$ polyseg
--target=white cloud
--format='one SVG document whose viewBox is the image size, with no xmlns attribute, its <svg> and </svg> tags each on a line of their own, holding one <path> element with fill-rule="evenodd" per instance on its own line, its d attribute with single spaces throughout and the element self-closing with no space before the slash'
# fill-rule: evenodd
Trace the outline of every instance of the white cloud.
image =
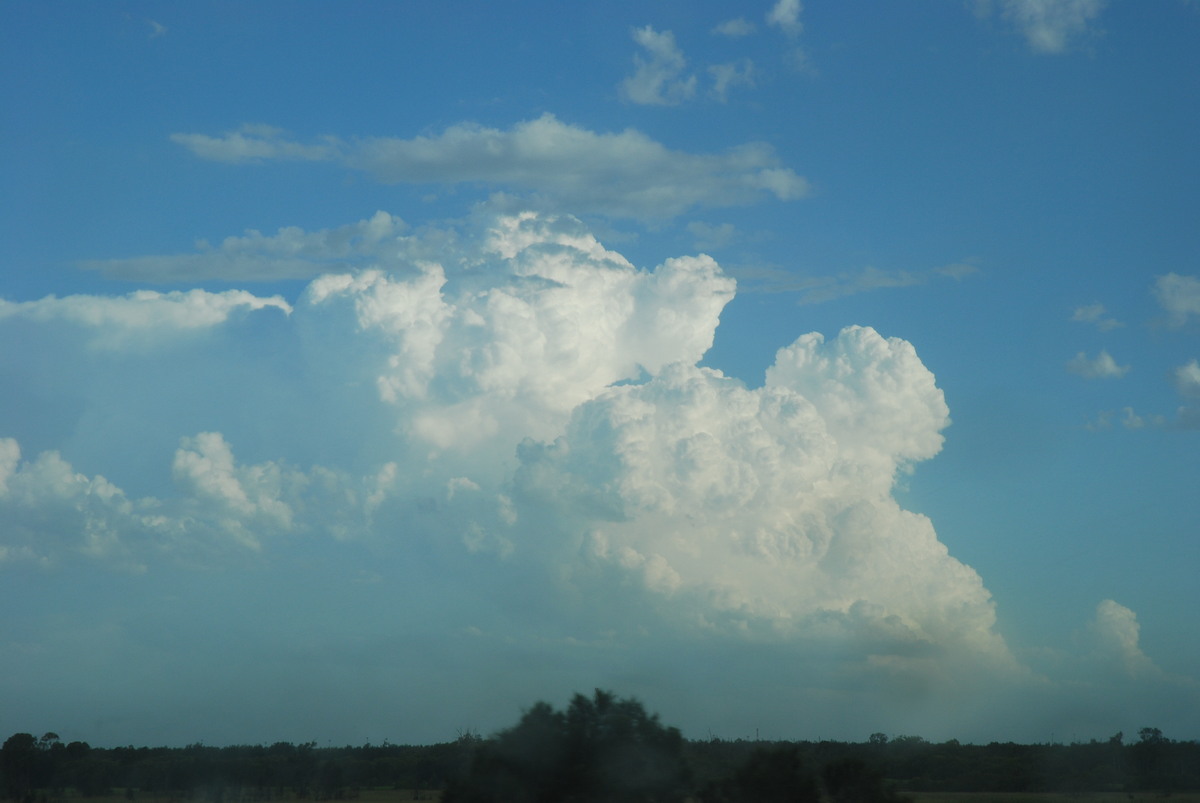
<svg viewBox="0 0 1200 803">
<path fill-rule="evenodd" d="M 0 438 L 0 517 L 5 523 L 0 541 L 0 570 L 7 563 L 28 561 L 50 566 L 69 555 L 108 561 L 127 569 L 143 570 L 146 554 L 136 554 L 147 546 L 146 534 L 153 531 L 156 520 L 153 511 L 128 499 L 123 491 L 101 475 L 89 477 L 79 473 L 56 451 L 43 452 L 32 461 L 22 462 L 20 445 L 14 438 Z"/>
<path fill-rule="evenodd" d="M 767 387 L 785 385 L 805 394 L 818 407 L 827 426 L 853 460 L 878 468 L 879 491 L 908 462 L 932 458 L 942 447 L 941 429 L 949 423 L 947 407 L 931 373 L 921 363 L 912 345 L 898 338 L 884 339 L 868 327 L 845 328 L 837 340 L 826 346 L 818 333 L 806 335 L 778 353 L 774 364 L 767 372 Z"/>
<path fill-rule="evenodd" d="M 669 31 L 658 32 L 648 25 L 634 30 L 632 34 L 635 42 L 646 51 L 648 58 L 638 54 L 634 56 L 635 72 L 621 83 L 622 95 L 630 102 L 641 105 L 676 105 L 694 96 L 697 82 L 695 75 L 683 75 L 687 62 L 682 52 L 676 44 L 673 33 Z"/>
<path fill-rule="evenodd" d="M 280 498 L 286 484 L 304 486 L 305 482 L 300 474 L 283 471 L 278 464 L 270 463 L 253 466 L 236 466 L 232 450 L 221 434 L 209 432 L 183 439 L 175 455 L 171 471 L 180 488 L 211 516 L 215 517 L 222 530 L 249 548 L 259 549 L 261 534 L 292 529 L 294 513 L 291 507 Z"/>
<path fill-rule="evenodd" d="M 52 295 L 36 301 L 14 303 L 0 298 L 0 321 L 22 319 L 39 322 L 75 324 L 88 330 L 92 344 L 101 348 L 121 348 L 132 342 L 153 345 L 154 338 L 204 330 L 226 322 L 234 314 L 274 308 L 290 315 L 291 306 L 279 296 L 263 298 L 239 289 L 215 293 L 200 290 L 161 292 L 142 290 L 120 297 L 76 295 L 59 298 Z"/>
<path fill-rule="evenodd" d="M 1091 324 L 1101 331 L 1107 331 L 1124 326 L 1123 323 L 1107 315 L 1107 311 L 1103 304 L 1096 303 L 1075 308 L 1072 313 L 1071 321 Z"/>
<path fill-rule="evenodd" d="M 317 466 L 303 472 L 272 460 L 253 465 L 239 464 L 221 433 L 209 432 L 181 439 L 171 467 L 176 496 L 130 498 L 124 490 L 99 474 L 90 476 L 78 471 L 56 451 L 45 451 L 29 462 L 20 462 L 21 448 L 14 438 L 0 438 L 0 515 L 8 523 L 0 541 L 0 561 L 30 561 L 50 565 L 81 556 L 140 572 L 164 561 L 224 562 L 231 548 L 258 552 L 268 538 L 291 533 L 316 532 L 337 537 L 363 533 L 370 517 L 369 494 L 380 486 L 376 476 L 354 481 L 345 474 Z"/>
<path fill-rule="evenodd" d="M 1157 278 L 1153 288 L 1153 293 L 1167 315 L 1167 325 L 1176 328 L 1185 326 L 1196 316 L 1200 316 L 1200 279 L 1191 276 L 1169 273 Z M 1200 397 L 1200 365 L 1194 359 L 1172 371 L 1171 380 L 1178 393 L 1190 401 Z M 1178 408 L 1172 425 L 1178 430 L 1200 430 L 1200 407 L 1189 403 Z"/>
<path fill-rule="evenodd" d="M 1195 359 L 1175 369 L 1172 376 L 1177 391 L 1184 396 L 1194 398 L 1200 398 L 1200 362 Z"/>
<path fill-rule="evenodd" d="M 548 114 L 504 131 L 467 123 L 452 126 L 436 137 L 359 139 L 333 147 L 321 146 L 319 157 L 367 172 L 384 183 L 479 183 L 531 192 L 540 206 L 625 217 L 670 218 L 695 207 L 721 207 L 746 204 L 771 196 L 779 200 L 794 200 L 808 193 L 807 181 L 781 164 L 770 145 L 751 142 L 720 155 L 690 154 L 671 150 L 632 128 L 615 134 L 598 133 L 564 123 Z M 196 147 L 197 135 L 176 135 L 172 137 L 200 157 L 235 162 L 248 150 L 263 158 L 289 158 L 290 151 L 318 149 L 285 140 L 273 129 L 256 135 L 245 131 L 220 137 L 202 137 L 203 147 Z"/>
<path fill-rule="evenodd" d="M 802 5 L 800 0 L 777 0 L 768 13 L 766 17 L 768 24 L 779 27 L 784 33 L 791 37 L 799 36 L 803 29 L 803 25 L 800 20 L 800 15 L 802 11 Z"/>
<path fill-rule="evenodd" d="M 1135 612 L 1108 598 L 1097 605 L 1095 617 L 1089 625 L 1089 632 L 1092 637 L 1097 658 L 1131 676 L 1157 674 L 1161 672 L 1142 651 L 1139 644 L 1140 628 Z"/>
<path fill-rule="evenodd" d="M 730 88 L 739 86 L 754 87 L 754 66 L 750 59 L 744 59 L 740 62 L 733 62 L 709 66 L 708 71 L 713 79 L 713 85 L 712 94 L 722 103 L 726 102 L 728 94 Z"/>
<path fill-rule="evenodd" d="M 752 390 L 711 370 L 675 365 L 645 384 L 614 387 L 576 410 L 564 436 L 551 443 L 525 447 L 517 480 L 518 497 L 532 507 L 552 510 L 564 527 L 557 541 L 582 544 L 584 564 L 571 567 L 571 578 L 584 595 L 611 572 L 647 594 L 645 605 L 715 634 L 755 634 L 755 638 L 820 640 L 833 631 L 892 656 L 891 667 L 914 671 L 922 664 L 906 651 L 949 650 L 995 661 L 995 669 L 1012 665 L 1006 648 L 993 630 L 993 606 L 976 573 L 949 556 L 926 518 L 903 510 L 890 495 L 898 469 L 938 452 L 949 416 L 941 393 L 909 344 L 856 326 L 827 343 L 817 335 L 806 336 L 780 352 L 763 388 Z"/>
<path fill-rule="evenodd" d="M 382 255 L 387 247 L 397 247 L 397 240 L 407 226 L 398 218 L 380 210 L 370 219 L 335 228 L 309 232 L 294 226 L 280 228 L 275 235 L 266 236 L 255 230 L 247 230 L 244 235 L 227 237 L 215 249 L 205 242 L 198 243 L 197 253 L 83 261 L 79 267 L 98 271 L 111 278 L 159 282 L 222 279 L 238 281 L 263 281 L 310 278 L 324 272 L 360 266 Z"/>
<path fill-rule="evenodd" d="M 417 276 L 401 278 L 378 271 L 320 277 L 305 296 L 313 308 L 352 304 L 358 329 L 387 343 L 392 356 L 379 366 L 375 380 L 383 399 L 402 408 L 406 432 L 436 449 L 474 449 L 500 438 L 511 450 L 525 433 L 550 437 L 573 408 L 611 383 L 655 372 L 673 361 L 696 362 L 710 346 L 720 311 L 732 296 L 734 285 L 710 258 L 684 257 L 669 260 L 652 272 L 638 271 L 621 256 L 605 249 L 577 221 L 523 215 L 499 217 L 484 237 L 481 251 L 469 258 L 476 280 L 449 286 L 441 265 L 426 264 Z"/>
<path fill-rule="evenodd" d="M 1107 0 L 1001 0 L 1003 16 L 1017 26 L 1025 37 L 1030 48 L 1036 52 L 1051 54 L 1061 53 L 1067 50 L 1072 40 L 1091 33 L 1094 20 L 1101 14 L 1107 4 Z"/>
<path fill-rule="evenodd" d="M 1100 732 L 1114 721 L 1141 721 L 1148 711 L 1156 711 L 1155 716 L 1170 719 L 1175 709 L 1191 710 L 1200 700 L 1200 685 L 1194 679 L 1165 672 L 1141 649 L 1140 626 L 1134 611 L 1110 599 L 1105 599 L 1097 605 L 1094 615 L 1064 649 L 1046 648 L 1031 656 L 1035 665 L 1047 673 L 1006 704 L 1020 710 L 1023 704 L 1033 704 L 1022 716 L 1038 716 L 1037 711 L 1049 712 L 1053 722 L 1077 721 L 1079 725 Z M 1070 711 L 1087 712 L 1082 718 Z"/>
<path fill-rule="evenodd" d="M 648 272 L 603 246 L 577 220 L 526 214 L 481 218 L 482 230 L 457 240 L 432 232 L 444 260 L 408 263 L 405 249 L 373 269 L 315 278 L 286 323 L 303 339 L 304 371 L 316 387 L 363 386 L 390 426 L 345 430 L 383 445 L 387 458 L 365 471 L 349 470 L 362 444 L 344 444 L 310 469 L 293 468 L 286 455 L 321 432 L 285 427 L 275 444 L 280 456 L 238 461 L 234 442 L 215 428 L 180 437 L 171 462 L 172 494 L 134 499 L 100 476 L 87 477 L 50 452 L 24 465 L 14 442 L 0 448 L 0 474 L 9 511 L 19 499 L 27 535 L 4 543 L 8 555 L 41 548 L 38 527 L 95 534 L 94 541 L 150 564 L 177 554 L 200 562 L 225 554 L 257 554 L 300 534 L 388 539 L 401 527 L 406 543 L 433 543 L 505 565 L 548 584 L 546 593 L 628 594 L 629 582 L 663 623 L 732 638 L 859 639 L 876 653 L 936 650 L 1008 661 L 987 592 L 975 572 L 950 557 L 926 518 L 903 510 L 891 494 L 898 471 L 938 453 L 949 417 L 941 392 L 909 343 L 853 327 L 828 342 L 814 333 L 781 350 L 758 390 L 696 365 L 711 343 L 735 283 L 708 257 L 677 257 Z M 247 294 L 222 297 L 182 294 L 162 304 L 206 303 L 217 308 L 266 303 Z M 252 419 L 291 414 L 259 391 L 244 396 Z M 140 317 L 145 338 L 179 325 L 170 315 Z M 637 632 L 616 607 L 603 628 Z M 117 313 L 82 316 L 87 326 L 103 330 Z M 355 411 L 333 407 L 319 419 L 331 423 Z M 107 309 L 104 299 L 89 299 L 82 309 Z M 90 403 L 119 402 L 120 396 L 95 396 Z M 505 594 L 500 566 L 495 593 Z M 234 376 L 254 376 L 233 364 Z"/>
<path fill-rule="evenodd" d="M 1085 423 L 1086 428 L 1094 431 L 1111 430 L 1118 415 L 1120 423 L 1125 429 L 1138 430 L 1150 427 L 1162 427 L 1166 425 L 1166 419 L 1160 415 L 1142 415 L 1136 412 L 1132 407 L 1127 406 L 1118 411 L 1108 410 L 1099 412 L 1093 420 Z"/>
<path fill-rule="evenodd" d="M 1168 315 L 1168 324 L 1174 327 L 1184 326 L 1194 316 L 1200 316 L 1200 278 L 1172 273 L 1157 278 L 1153 291 L 1159 303 Z"/>
<path fill-rule="evenodd" d="M 12 438 L 0 438 L 0 495 L 5 495 L 9 492 L 8 481 L 14 474 L 20 458 L 20 449 L 18 443 Z"/>
<path fill-rule="evenodd" d="M 1086 379 L 1110 379 L 1123 377 L 1130 369 L 1129 365 L 1122 366 L 1117 364 L 1113 357 L 1107 351 L 1103 350 L 1094 358 L 1088 358 L 1085 352 L 1080 352 L 1067 363 L 1067 371 Z"/>
<path fill-rule="evenodd" d="M 1200 362 L 1194 359 L 1189 362 L 1176 368 L 1173 372 L 1171 378 L 1176 389 L 1189 403 L 1178 407 L 1174 424 L 1177 428 L 1185 430 L 1200 430 L 1200 405 L 1195 405 L 1194 400 L 1200 399 Z"/>
<path fill-rule="evenodd" d="M 1141 429 L 1153 422 L 1136 413 L 1132 407 L 1126 407 L 1122 409 L 1122 424 L 1128 429 Z"/>
<path fill-rule="evenodd" d="M 336 159 L 344 146 L 334 138 L 326 137 L 321 144 L 306 145 L 287 139 L 282 129 L 264 124 L 246 124 L 237 130 L 218 137 L 195 133 L 175 133 L 170 136 L 171 141 L 183 146 L 201 158 L 228 163 L 240 163 L 270 160 L 307 161 L 326 161 Z"/>
<path fill-rule="evenodd" d="M 756 28 L 754 24 L 742 17 L 738 17 L 724 21 L 713 28 L 713 33 L 736 38 L 747 36 L 755 32 Z"/>
</svg>

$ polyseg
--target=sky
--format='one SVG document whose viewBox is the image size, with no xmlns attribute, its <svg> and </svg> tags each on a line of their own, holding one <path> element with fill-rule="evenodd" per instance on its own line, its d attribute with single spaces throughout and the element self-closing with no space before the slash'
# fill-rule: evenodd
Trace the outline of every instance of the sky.
<svg viewBox="0 0 1200 803">
<path fill-rule="evenodd" d="M 865 739 L 874 732 L 966 741 L 1080 742 L 1156 726 L 1170 739 L 1200 739 L 1200 149 L 1200 4 L 1192 0 L 1014 0 L 683 2 L 92 2 L 67 4 L 0 2 L 0 708 L 0 734 L 50 732 L 99 745 L 432 743 L 509 726 L 538 699 L 557 704 L 598 687 L 639 699 L 690 738 Z"/>
</svg>

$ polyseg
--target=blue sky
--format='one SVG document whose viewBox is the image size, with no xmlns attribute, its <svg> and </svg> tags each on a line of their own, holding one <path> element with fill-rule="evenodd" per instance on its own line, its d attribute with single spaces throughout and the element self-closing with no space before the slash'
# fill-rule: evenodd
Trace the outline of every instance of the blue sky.
<svg viewBox="0 0 1200 803">
<path fill-rule="evenodd" d="M 1200 5 L 1189 0 L 1012 0 L 897 3 L 777 3 L 101 3 L 0 5 L 3 192 L 0 257 L 0 732 L 54 732 L 98 744 L 435 741 L 511 724 L 524 706 L 600 686 L 639 697 L 690 736 L 865 739 L 872 731 L 977 741 L 1105 738 L 1151 725 L 1173 738 L 1198 738 L 1200 431 Z"/>
</svg>

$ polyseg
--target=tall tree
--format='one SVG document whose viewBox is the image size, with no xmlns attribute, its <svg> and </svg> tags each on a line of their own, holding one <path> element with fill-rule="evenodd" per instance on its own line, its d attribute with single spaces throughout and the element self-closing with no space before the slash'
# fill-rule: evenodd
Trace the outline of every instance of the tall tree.
<svg viewBox="0 0 1200 803">
<path fill-rule="evenodd" d="M 21 799 L 28 795 L 35 786 L 37 766 L 39 757 L 38 740 L 30 733 L 16 733 L 9 737 L 0 748 L 0 770 L 2 774 L 5 795 L 12 799 Z"/>
<path fill-rule="evenodd" d="M 815 775 L 806 767 L 798 747 L 792 743 L 756 749 L 732 777 L 719 780 L 708 785 L 701 793 L 701 803 L 819 803 L 820 795 Z"/>
<path fill-rule="evenodd" d="M 567 800 L 589 803 L 624 801 L 631 803 L 679 803 L 688 793 L 688 769 L 683 757 L 683 741 L 678 729 L 663 726 L 656 715 L 648 715 L 639 701 L 619 698 L 608 692 L 597 689 L 591 698 L 576 694 L 564 713 L 541 701 L 524 714 L 519 723 L 479 747 L 466 773 L 451 783 L 443 799 L 448 803 L 486 803 L 493 801 L 544 803 Z"/>
</svg>

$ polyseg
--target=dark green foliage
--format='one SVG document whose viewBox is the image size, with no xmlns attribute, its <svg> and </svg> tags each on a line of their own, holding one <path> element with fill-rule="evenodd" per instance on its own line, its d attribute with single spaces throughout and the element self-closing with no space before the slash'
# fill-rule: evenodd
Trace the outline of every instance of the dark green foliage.
<svg viewBox="0 0 1200 803">
<path fill-rule="evenodd" d="M 731 778 L 710 783 L 701 793 L 700 800 L 704 803 L 815 803 L 821 799 L 815 777 L 806 767 L 799 748 L 795 745 L 784 744 L 755 750 Z"/>
<path fill-rule="evenodd" d="M 831 761 L 822 768 L 821 777 L 830 800 L 836 803 L 900 803 L 909 799 L 898 794 L 885 782 L 882 772 L 877 768 L 868 764 L 860 758 L 845 757 Z"/>
<path fill-rule="evenodd" d="M 1166 792 L 1195 788 L 1200 780 L 1200 757 L 1195 749 L 1196 743 L 1175 742 L 1163 736 L 1161 730 L 1154 728 L 1141 728 L 1139 732 L 1139 742 L 1128 747 L 1129 761 L 1138 787 L 1144 789 L 1154 789 Z"/>
<path fill-rule="evenodd" d="M 539 702 L 514 727 L 487 741 L 469 732 L 452 742 L 419 746 L 389 744 L 318 748 L 315 742 L 273 745 L 94 748 L 79 740 L 64 744 L 55 734 L 15 733 L 0 746 L 0 796 L 21 801 L 61 798 L 68 789 L 88 798 L 134 790 L 134 800 L 170 797 L 212 801 L 353 799 L 358 789 L 450 790 L 450 800 L 677 801 L 689 794 L 710 803 L 812 799 L 814 778 L 828 801 L 889 800 L 888 785 L 906 792 L 1138 793 L 1200 791 L 1200 741 L 1173 741 L 1156 728 L 1144 728 L 1127 744 L 1123 734 L 1076 744 L 987 744 L 933 743 L 914 736 L 873 735 L 864 743 L 832 742 L 684 741 L 677 730 L 663 726 L 636 702 L 598 691 L 593 697 L 576 696 L 564 712 Z"/>
<path fill-rule="evenodd" d="M 539 702 L 524 715 L 516 726 L 497 735 L 493 740 L 478 747 L 468 771 L 447 788 L 444 803 L 483 803 L 490 801 L 529 803 L 626 801 L 630 803 L 684 800 L 688 790 L 688 770 L 682 754 L 683 741 L 678 729 L 661 726 L 656 715 L 648 715 L 639 702 L 597 690 L 591 699 L 577 694 L 564 713 Z"/>
<path fill-rule="evenodd" d="M 2 773 L 4 793 L 8 797 L 14 799 L 23 798 L 40 785 L 38 775 L 39 753 L 35 736 L 27 733 L 17 733 L 8 738 L 0 749 L 0 773 Z"/>
</svg>

